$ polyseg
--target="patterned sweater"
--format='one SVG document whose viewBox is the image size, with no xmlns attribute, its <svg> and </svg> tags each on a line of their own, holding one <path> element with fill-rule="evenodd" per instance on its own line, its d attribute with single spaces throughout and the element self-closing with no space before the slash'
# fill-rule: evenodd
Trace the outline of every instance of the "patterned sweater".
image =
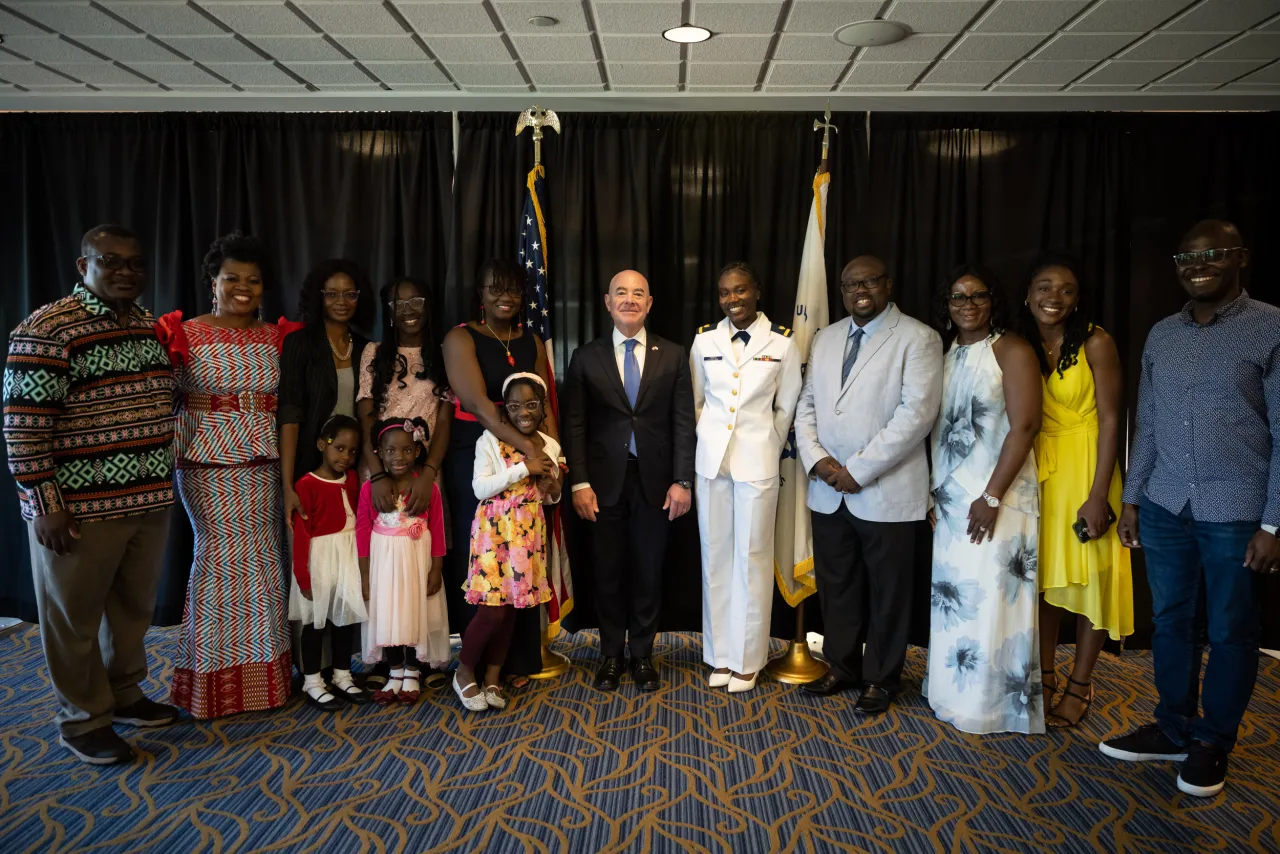
<svg viewBox="0 0 1280 854">
<path fill-rule="evenodd" d="M 127 328 L 120 324 L 114 311 L 79 283 L 71 295 L 38 309 L 11 333 L 3 389 L 3 428 L 10 470 L 18 483 L 22 514 L 27 519 L 68 509 L 80 520 L 107 520 L 141 513 L 172 505 L 174 381 L 168 355 L 156 337 L 154 317 L 141 307 L 133 306 Z"/>
</svg>

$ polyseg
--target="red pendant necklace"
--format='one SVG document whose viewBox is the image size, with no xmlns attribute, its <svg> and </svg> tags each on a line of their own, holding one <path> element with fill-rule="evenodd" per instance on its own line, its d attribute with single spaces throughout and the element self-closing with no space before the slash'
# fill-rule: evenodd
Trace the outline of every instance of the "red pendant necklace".
<svg viewBox="0 0 1280 854">
<path fill-rule="evenodd" d="M 506 355 L 507 361 L 510 367 L 515 367 L 516 363 L 509 346 L 511 340 L 513 335 L 514 329 L 509 329 L 507 341 L 503 342 L 492 329 L 491 325 L 486 324 L 485 327 L 498 342 L 503 345 Z"/>
</svg>

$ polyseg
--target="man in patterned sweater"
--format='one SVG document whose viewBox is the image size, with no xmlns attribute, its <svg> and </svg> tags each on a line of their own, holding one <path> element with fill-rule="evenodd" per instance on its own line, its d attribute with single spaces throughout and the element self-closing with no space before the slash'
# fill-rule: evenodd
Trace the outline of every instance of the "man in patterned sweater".
<svg viewBox="0 0 1280 854">
<path fill-rule="evenodd" d="M 11 471 L 18 484 L 22 514 L 28 521 L 30 549 L 43 648 L 57 700 L 60 743 L 88 764 L 109 764 L 133 759 L 133 751 L 111 725 L 163 726 L 176 720 L 177 710 L 148 700 L 138 686 L 148 673 L 143 639 L 151 620 L 173 504 L 173 379 L 168 356 L 156 337 L 154 317 L 134 302 L 146 286 L 146 266 L 137 237 L 121 226 L 102 225 L 84 236 L 77 267 L 82 279 L 71 295 L 38 309 L 11 333 L 4 383 L 3 428 Z"/>
</svg>

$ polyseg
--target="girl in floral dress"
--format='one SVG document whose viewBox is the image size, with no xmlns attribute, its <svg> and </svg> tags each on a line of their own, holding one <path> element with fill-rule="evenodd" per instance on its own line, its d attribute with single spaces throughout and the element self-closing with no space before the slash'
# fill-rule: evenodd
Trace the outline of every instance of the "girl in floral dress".
<svg viewBox="0 0 1280 854">
<path fill-rule="evenodd" d="M 486 430 L 477 443 L 473 481 L 474 493 L 480 501 L 472 526 L 469 572 L 463 588 L 467 602 L 477 606 L 477 612 L 467 627 L 453 686 L 465 707 L 474 711 L 507 706 L 499 681 L 515 625 L 516 609 L 536 608 L 552 597 L 546 574 L 546 523 L 542 504 L 558 502 L 562 486 L 559 469 L 542 457 L 528 458 Z M 560 449 L 556 441 L 538 429 L 545 417 L 547 388 L 543 379 L 535 373 L 523 372 L 508 376 L 502 390 L 507 419 L 552 460 L 559 459 Z M 477 685 L 474 669 L 481 660 L 486 662 L 483 690 Z"/>
</svg>

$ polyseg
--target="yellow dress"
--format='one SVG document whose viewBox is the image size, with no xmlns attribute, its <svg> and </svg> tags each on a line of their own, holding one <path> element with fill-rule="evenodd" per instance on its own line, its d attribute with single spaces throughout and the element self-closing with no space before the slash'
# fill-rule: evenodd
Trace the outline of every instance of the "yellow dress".
<svg viewBox="0 0 1280 854">
<path fill-rule="evenodd" d="M 1077 362 L 1059 376 L 1056 367 L 1044 381 L 1042 427 L 1034 446 L 1041 487 L 1038 575 L 1041 590 L 1049 603 L 1090 619 L 1096 628 L 1105 630 L 1116 640 L 1133 633 L 1132 577 L 1130 555 L 1121 544 L 1114 523 L 1102 538 L 1081 544 L 1072 530 L 1079 509 L 1088 497 L 1096 469 L 1099 428 L 1094 378 L 1082 345 Z M 1117 462 L 1108 493 L 1109 504 L 1118 517 L 1121 510 L 1122 483 Z"/>
</svg>

